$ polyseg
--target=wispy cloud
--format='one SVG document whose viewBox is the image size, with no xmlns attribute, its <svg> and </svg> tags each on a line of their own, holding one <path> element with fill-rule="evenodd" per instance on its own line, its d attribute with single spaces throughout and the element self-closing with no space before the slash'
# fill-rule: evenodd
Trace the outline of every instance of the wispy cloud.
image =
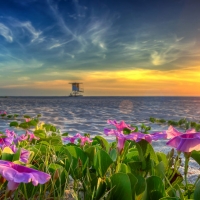
<svg viewBox="0 0 200 200">
<path fill-rule="evenodd" d="M 40 36 L 42 33 L 41 31 L 36 31 L 36 30 L 33 26 L 31 22 L 27 21 L 28 22 L 19 22 L 19 21 L 14 25 L 21 27 L 21 28 L 25 28 L 32 36 L 31 42 L 35 42 L 36 40 L 40 39 L 40 43 L 42 41 L 43 41 L 42 37 L 41 39 Z"/>
<path fill-rule="evenodd" d="M 10 29 L 7 28 L 9 27 L 2 26 L 9 37 L 7 38 L 10 42 L 11 41 L 13 40 L 12 35 L 16 35 L 14 36 L 19 40 L 20 37 L 21 39 L 23 35 L 26 36 L 27 36 L 30 38 L 30 42 L 33 43 L 35 42 L 40 43 L 44 41 L 46 37 L 42 36 L 42 32 L 41 30 L 37 30 L 33 25 L 31 21 L 20 21 L 19 19 L 11 17 L 2 17 L 1 15 L 1 19 L 2 18 L 9 22 L 10 26 Z M 1 27 L 1 23 L 0 22 L 0 27 Z M 0 29 L 1 31 L 1 28 Z"/>
<path fill-rule="evenodd" d="M 30 77 L 19 77 L 18 80 L 21 81 L 25 81 L 30 80 Z"/>
<path fill-rule="evenodd" d="M 1 35 L 5 38 L 7 42 L 13 42 L 13 38 L 11 30 L 6 26 L 4 24 L 0 23 L 0 35 Z"/>
<path fill-rule="evenodd" d="M 56 42 L 56 43 L 52 45 L 48 48 L 49 50 L 60 47 L 64 45 L 69 43 L 70 42 L 74 40 L 68 40 L 68 41 L 61 43 Z"/>
<path fill-rule="evenodd" d="M 73 32 L 66 24 L 64 20 L 60 14 L 59 14 L 57 5 L 53 3 L 51 2 L 53 1 L 47 0 L 49 6 L 51 10 L 52 10 L 54 15 L 58 21 L 60 26 L 67 35 L 71 35 L 74 39 L 78 40 L 78 38 Z"/>
<path fill-rule="evenodd" d="M 76 10 L 76 13 L 71 16 L 75 19 L 79 18 L 83 18 L 86 17 L 86 12 L 88 8 L 85 6 L 80 5 L 78 0 L 73 0 L 74 5 Z"/>
</svg>

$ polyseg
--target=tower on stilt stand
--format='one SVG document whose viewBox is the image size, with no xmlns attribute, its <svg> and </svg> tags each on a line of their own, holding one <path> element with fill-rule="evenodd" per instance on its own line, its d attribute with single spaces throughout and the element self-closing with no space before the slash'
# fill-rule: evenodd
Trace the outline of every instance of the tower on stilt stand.
<svg viewBox="0 0 200 200">
<path fill-rule="evenodd" d="M 79 97 L 84 95 L 82 94 L 84 91 L 83 86 L 81 89 L 80 84 L 84 84 L 83 83 L 73 82 L 72 83 L 68 83 L 72 85 L 72 91 L 69 96 L 72 97 Z"/>
</svg>

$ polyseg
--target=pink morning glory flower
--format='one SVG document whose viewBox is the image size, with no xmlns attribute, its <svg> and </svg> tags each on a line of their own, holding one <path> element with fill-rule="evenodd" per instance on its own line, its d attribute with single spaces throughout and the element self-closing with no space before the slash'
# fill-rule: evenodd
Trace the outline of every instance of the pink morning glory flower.
<svg viewBox="0 0 200 200">
<path fill-rule="evenodd" d="M 104 132 L 107 136 L 111 135 L 115 135 L 116 137 L 117 143 L 117 147 L 120 154 L 122 150 L 123 150 L 125 141 L 128 140 L 132 140 L 136 142 L 138 142 L 143 139 L 149 142 L 150 143 L 153 141 L 151 140 L 156 140 L 165 138 L 165 135 L 161 132 L 150 134 L 139 133 L 133 132 L 135 133 L 130 133 L 129 135 L 125 135 L 123 132 L 124 128 L 127 128 L 131 130 L 135 130 L 135 128 L 133 128 L 128 125 L 123 121 L 122 121 L 119 123 L 118 123 L 114 120 L 107 120 L 108 123 L 116 126 L 117 130 L 110 129 L 106 128 L 105 127 Z"/>
<path fill-rule="evenodd" d="M 130 125 L 128 125 L 123 121 L 122 120 L 119 124 L 116 120 L 107 120 L 107 123 L 111 125 L 114 125 L 115 126 L 117 130 L 110 129 L 106 128 L 105 127 L 104 132 L 107 136 L 110 135 L 116 135 L 118 133 L 122 133 L 123 135 L 123 130 L 126 128 L 132 131 L 136 130 L 135 129 L 134 127 L 130 127 Z"/>
<path fill-rule="evenodd" d="M 78 132 L 75 136 L 69 137 L 70 136 L 66 137 L 63 137 L 62 140 L 65 141 L 69 141 L 69 142 L 74 144 L 76 139 L 80 139 L 80 145 L 83 146 L 85 146 L 83 145 L 87 142 L 90 143 L 93 141 L 89 138 L 84 136 L 81 136 Z"/>
<path fill-rule="evenodd" d="M 26 123 L 27 122 L 31 121 L 31 119 L 29 118 L 25 118 Z"/>
<path fill-rule="evenodd" d="M 14 139 L 14 143 L 17 144 L 19 142 L 24 141 L 28 139 L 28 136 L 24 134 L 21 135 Z"/>
<path fill-rule="evenodd" d="M 126 140 L 132 140 L 136 141 L 138 136 L 137 134 L 133 134 L 125 135 L 122 133 L 118 133 L 116 132 L 117 147 L 119 153 L 121 153 L 124 148 L 124 145 Z"/>
<path fill-rule="evenodd" d="M 24 163 L 28 163 L 28 160 L 31 153 L 29 153 L 31 152 L 25 149 L 21 149 L 20 157 L 20 161 Z"/>
<path fill-rule="evenodd" d="M 79 138 L 81 142 L 80 145 L 83 146 L 86 144 L 84 143 L 91 143 L 93 141 L 91 139 L 85 136 L 80 136 Z"/>
<path fill-rule="evenodd" d="M 32 141 L 33 139 L 38 140 L 40 140 L 40 138 L 35 136 L 34 134 L 28 131 L 27 130 L 26 135 L 29 136 L 29 141 Z"/>
<path fill-rule="evenodd" d="M 177 149 L 178 151 L 185 152 L 190 152 L 194 150 L 199 151 L 200 149 L 200 133 L 184 133 L 186 134 L 182 134 L 175 137 L 168 141 L 166 144 Z"/>
<path fill-rule="evenodd" d="M 117 148 L 119 153 L 121 153 L 124 147 L 124 144 L 127 139 L 125 135 L 121 133 L 117 133 L 119 134 L 116 134 L 117 144 Z"/>
<path fill-rule="evenodd" d="M 115 126 L 116 128 L 119 132 L 123 132 L 124 128 L 127 128 L 133 131 L 134 129 L 135 131 L 135 128 L 130 126 L 131 125 L 127 125 L 124 121 L 122 121 L 119 123 L 115 120 L 107 120 L 107 123 Z"/>
<path fill-rule="evenodd" d="M 195 129 L 186 130 L 186 132 L 184 133 L 179 131 L 172 126 L 169 126 L 168 130 L 164 131 L 163 130 L 163 134 L 165 134 L 165 138 L 167 139 L 171 139 L 171 138 L 187 133 L 185 134 L 190 133 L 195 133 L 196 132 Z"/>
<path fill-rule="evenodd" d="M 49 181 L 51 177 L 49 174 L 43 172 L 30 168 L 16 164 L 13 163 L 8 161 L 0 160 L 0 175 L 8 181 L 8 186 L 7 184 L 8 190 L 16 190 L 20 183 L 27 183 L 32 182 L 33 186 L 37 186 L 39 182 L 39 184 L 43 184 Z"/>
<path fill-rule="evenodd" d="M 70 137 L 71 136 L 63 137 L 62 136 L 62 140 L 65 141 L 69 141 L 69 142 L 74 144 L 76 139 L 79 138 L 80 138 L 81 135 L 78 133 L 74 136 Z"/>
<path fill-rule="evenodd" d="M 20 156 L 19 161 L 20 161 L 24 163 L 28 163 L 28 160 L 31 153 L 29 153 L 31 152 L 25 149 L 21 148 Z M 6 147 L 8 147 L 13 151 L 11 152 L 16 153 L 18 149 L 17 149 L 15 145 L 12 145 L 8 146 L 4 146 L 3 145 L 2 150 Z"/>
<path fill-rule="evenodd" d="M 0 136 L 0 146 L 1 148 L 5 146 L 10 146 L 13 142 L 13 137 L 5 137 L 1 138 Z"/>
<path fill-rule="evenodd" d="M 16 133 L 13 131 L 11 131 L 7 129 L 6 129 L 5 133 L 6 131 L 6 136 L 9 137 L 17 137 Z"/>
</svg>

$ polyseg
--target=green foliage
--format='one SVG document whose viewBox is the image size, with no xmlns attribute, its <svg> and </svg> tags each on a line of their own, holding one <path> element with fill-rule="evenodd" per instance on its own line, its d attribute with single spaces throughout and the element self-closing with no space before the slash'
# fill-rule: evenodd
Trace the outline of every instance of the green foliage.
<svg viewBox="0 0 200 200">
<path fill-rule="evenodd" d="M 22 117 L 27 118 L 32 118 L 28 115 L 25 115 Z"/>
<path fill-rule="evenodd" d="M 156 118 L 150 117 L 149 120 L 150 121 L 153 123 L 156 122 Z"/>
<path fill-rule="evenodd" d="M 43 130 L 35 130 L 34 132 L 35 136 L 39 137 L 41 140 L 47 138 L 47 135 L 45 131 Z"/>
<path fill-rule="evenodd" d="M 132 183 L 131 185 L 131 181 L 128 175 L 129 174 L 121 173 L 117 173 L 110 177 L 111 181 L 111 185 L 110 200 L 119 200 L 126 199 L 130 200 L 134 199 L 131 197 L 133 196 L 131 187 L 135 185 L 134 178 L 133 174 L 131 177 L 132 179 Z"/>
<path fill-rule="evenodd" d="M 25 129 L 29 129 L 30 127 L 28 123 L 24 122 L 22 123 L 21 124 L 20 122 L 19 127 Z"/>
<path fill-rule="evenodd" d="M 179 170 L 181 163 L 179 158 L 173 148 L 167 155 L 161 152 L 155 152 L 151 144 L 144 140 L 137 142 L 127 140 L 124 145 L 123 151 L 119 152 L 117 148 L 117 141 L 108 142 L 103 136 L 95 136 L 92 143 L 83 145 L 77 144 L 62 144 L 61 136 L 68 136 L 68 132 L 59 134 L 59 130 L 52 124 L 44 124 L 39 121 L 40 114 L 28 122 L 21 122 L 19 125 L 17 121 L 10 122 L 10 126 L 16 128 L 20 127 L 26 130 L 31 128 L 36 137 L 41 138 L 38 140 L 26 141 L 22 141 L 17 144 L 17 150 L 15 153 L 8 147 L 0 149 L 0 159 L 9 161 L 51 174 L 51 180 L 47 183 L 43 185 L 33 186 L 33 183 L 21 184 L 17 190 L 13 192 L 13 199 L 67 199 L 65 192 L 68 191 L 73 195 L 74 199 L 81 199 L 80 194 L 82 194 L 86 200 L 124 199 L 133 200 L 156 200 L 160 199 L 167 200 L 200 199 L 199 192 L 200 183 L 197 181 L 196 185 L 190 184 L 186 186 L 183 180 L 183 176 Z M 191 128 L 200 129 L 200 125 L 196 122 L 189 122 L 184 118 L 176 121 L 152 118 L 148 119 L 153 123 L 166 123 L 174 124 L 184 129 Z M 142 123 L 140 126 L 130 125 L 136 129 L 134 131 L 124 128 L 123 134 L 129 134 L 133 132 L 142 132 L 146 135 L 152 128 Z M 22 148 L 31 152 L 27 164 L 20 162 Z M 193 151 L 191 157 L 200 165 L 200 151 Z M 1 196 L 6 190 L 7 182 L 1 184 L 2 179 L 0 178 Z M 6 134 L 1 133 L 0 137 L 0 141 L 4 142 Z M 11 119 L 16 117 L 14 114 L 6 116 Z M 89 133 L 85 133 L 86 137 L 90 137 Z M 30 116 L 25 115 L 24 118 L 30 118 Z"/>
<path fill-rule="evenodd" d="M 44 124 L 43 127 L 46 131 L 49 131 L 56 132 L 56 127 L 54 125 L 48 124 Z"/>
<path fill-rule="evenodd" d="M 95 142 L 99 144 L 100 144 L 103 149 L 108 152 L 109 150 L 109 142 L 108 144 L 107 140 L 100 136 L 95 136 L 95 138 L 93 140 L 94 144 Z"/>
<path fill-rule="evenodd" d="M 165 188 L 161 178 L 156 176 L 151 176 L 146 179 L 147 186 L 147 190 L 145 192 L 145 198 L 143 199 L 148 200 L 157 200 L 161 199 L 161 198 L 166 196 L 165 192 Z"/>
<path fill-rule="evenodd" d="M 14 121 L 12 122 L 10 122 L 10 127 L 18 127 L 19 126 L 18 122 Z"/>
<path fill-rule="evenodd" d="M 135 128 L 136 129 L 132 132 L 138 132 L 139 130 L 138 126 L 132 125 L 131 123 L 131 127 Z"/>
<path fill-rule="evenodd" d="M 195 188 L 194 195 L 194 200 L 199 200 L 200 198 L 200 181 L 198 181 Z"/>
<path fill-rule="evenodd" d="M 194 151 L 196 150 L 192 151 L 191 157 L 200 165 L 200 151 Z"/>
<path fill-rule="evenodd" d="M 179 125 L 179 123 L 175 121 L 171 120 L 169 120 L 168 123 L 168 125 L 177 126 Z"/>
<path fill-rule="evenodd" d="M 151 128 L 150 126 L 146 126 L 146 125 L 142 123 L 141 128 L 141 132 L 147 134 L 149 130 L 150 132 Z"/>
<path fill-rule="evenodd" d="M 66 132 L 61 135 L 63 136 L 68 136 L 69 134 L 70 133 Z"/>
<path fill-rule="evenodd" d="M 67 157 L 65 161 L 65 167 L 66 171 L 69 171 L 73 178 L 76 179 L 80 179 L 85 174 L 83 174 L 85 169 L 86 169 L 89 159 L 87 155 L 83 150 L 78 147 L 74 146 L 67 146 L 64 148 L 68 151 L 66 151 Z"/>
<path fill-rule="evenodd" d="M 1 157 L 2 160 L 12 161 L 13 159 L 14 154 L 12 150 L 8 147 L 5 147 L 2 152 Z"/>
<path fill-rule="evenodd" d="M 183 118 L 179 120 L 178 123 L 180 125 L 182 125 L 186 123 L 187 122 L 185 118 Z"/>
<path fill-rule="evenodd" d="M 30 127 L 34 127 L 38 124 L 37 120 L 33 119 L 31 121 L 27 122 L 28 126 Z"/>
<path fill-rule="evenodd" d="M 113 162 L 110 156 L 103 150 L 98 150 L 95 156 L 94 157 L 94 168 L 95 168 L 97 172 L 100 177 L 104 177 L 108 169 Z"/>
</svg>

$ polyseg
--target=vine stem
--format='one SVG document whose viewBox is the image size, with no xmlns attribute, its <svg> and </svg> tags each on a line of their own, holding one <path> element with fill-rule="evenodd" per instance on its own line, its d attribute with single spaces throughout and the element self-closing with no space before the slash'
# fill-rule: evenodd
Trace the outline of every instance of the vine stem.
<svg viewBox="0 0 200 200">
<path fill-rule="evenodd" d="M 184 173 L 185 185 L 188 195 L 189 198 L 188 184 L 187 177 L 188 169 L 188 165 L 191 153 L 190 152 L 186 152 L 184 153 L 185 159 Z"/>
</svg>

